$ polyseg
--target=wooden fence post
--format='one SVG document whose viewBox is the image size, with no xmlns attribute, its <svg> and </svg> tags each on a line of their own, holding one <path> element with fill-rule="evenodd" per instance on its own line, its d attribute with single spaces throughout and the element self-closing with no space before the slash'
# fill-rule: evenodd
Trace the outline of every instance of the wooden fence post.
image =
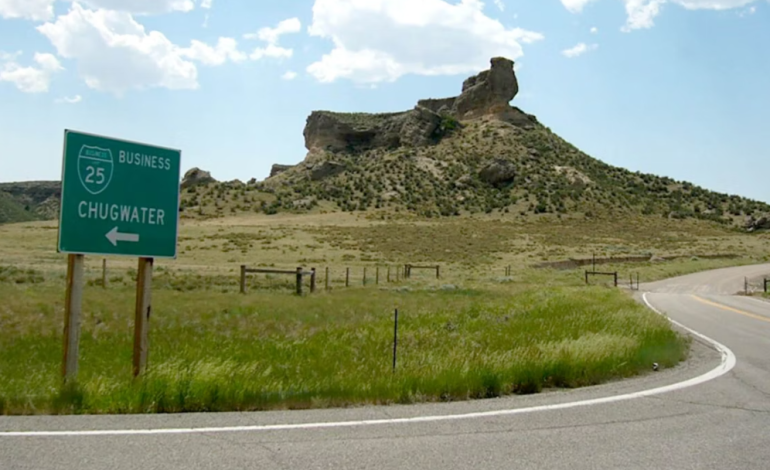
<svg viewBox="0 0 770 470">
<path fill-rule="evenodd" d="M 440 266 L 437 265 L 436 268 L 436 279 L 439 279 L 440 277 Z"/>
<path fill-rule="evenodd" d="M 349 287 L 350 271 L 350 267 L 346 268 L 346 279 L 345 283 L 346 287 Z"/>
<path fill-rule="evenodd" d="M 765 278 L 764 281 L 764 292 L 767 293 L 768 291 L 768 278 Z"/>
<path fill-rule="evenodd" d="M 303 276 L 302 267 L 297 267 L 296 282 L 296 289 L 297 295 L 302 295 L 302 283 L 303 285 L 302 278 Z"/>
<path fill-rule="evenodd" d="M 329 291 L 329 268 L 327 265 L 325 272 L 325 290 Z"/>
<path fill-rule="evenodd" d="M 102 267 L 102 284 L 103 288 L 107 288 L 107 262 L 106 258 L 103 258 Z"/>
<path fill-rule="evenodd" d="M 314 293 L 316 288 L 316 268 L 312 268 L 311 271 L 311 284 L 310 289 L 311 293 Z"/>
<path fill-rule="evenodd" d="M 589 271 L 586 270 L 585 273 L 585 283 L 588 284 L 589 284 Z"/>
<path fill-rule="evenodd" d="M 246 265 L 241 265 L 240 268 L 240 293 L 245 295 L 246 291 Z"/>
<path fill-rule="evenodd" d="M 616 271 L 614 274 L 614 286 L 617 287 L 618 287 L 618 274 Z"/>
</svg>

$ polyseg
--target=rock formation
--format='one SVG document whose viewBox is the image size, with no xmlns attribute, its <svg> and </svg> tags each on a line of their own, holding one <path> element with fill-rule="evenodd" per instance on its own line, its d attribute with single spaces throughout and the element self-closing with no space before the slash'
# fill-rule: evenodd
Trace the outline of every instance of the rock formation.
<svg viewBox="0 0 770 470">
<path fill-rule="evenodd" d="M 770 229 L 770 216 L 766 215 L 763 215 L 756 218 L 753 216 L 747 216 L 745 222 L 744 227 L 747 231 L 752 232 L 756 230 L 763 230 Z"/>
<path fill-rule="evenodd" d="M 273 164 L 271 170 L 269 177 L 272 177 L 283 172 L 288 170 L 294 166 L 292 165 Z"/>
<path fill-rule="evenodd" d="M 183 178 L 181 185 L 183 189 L 197 185 L 211 183 L 216 181 L 209 172 L 200 169 L 195 167 L 186 172 Z"/>
<path fill-rule="evenodd" d="M 345 170 L 345 166 L 341 163 L 330 161 L 326 161 L 317 165 L 308 165 L 308 169 L 310 170 L 310 180 L 316 181 L 331 177 L 341 173 Z"/>
<path fill-rule="evenodd" d="M 513 183 L 516 173 L 516 169 L 513 163 L 508 160 L 496 158 L 482 168 L 479 172 L 479 176 L 482 181 L 497 187 L 501 187 Z"/>
<path fill-rule="evenodd" d="M 464 80 L 461 93 L 458 97 L 420 100 L 412 110 L 402 112 L 377 114 L 357 113 L 338 113 L 326 111 L 313 111 L 308 118 L 303 134 L 308 151 L 360 151 L 375 148 L 392 148 L 402 146 L 422 147 L 436 143 L 460 121 L 490 116 L 503 120 L 519 127 L 528 128 L 537 123 L 536 118 L 508 105 L 518 92 L 518 84 L 513 67 L 513 61 L 501 57 L 491 58 L 491 68 Z"/>
<path fill-rule="evenodd" d="M 420 100 L 417 104 L 440 114 L 448 114 L 460 120 L 473 118 L 501 111 L 507 111 L 510 101 L 514 99 L 519 89 L 517 79 L 513 68 L 514 62 L 508 58 L 497 57 L 491 59 L 491 68 L 465 80 L 462 87 L 462 92 L 458 97 L 439 99 Z"/>
<path fill-rule="evenodd" d="M 427 145 L 435 140 L 434 134 L 441 121 L 441 117 L 432 111 L 419 107 L 407 112 L 382 114 L 350 113 L 336 113 L 325 111 L 313 111 L 308 118 L 303 134 L 305 138 L 305 145 L 308 150 L 327 150 L 333 152 L 363 150 L 379 147 L 394 147 L 410 145 L 416 146 Z"/>
</svg>

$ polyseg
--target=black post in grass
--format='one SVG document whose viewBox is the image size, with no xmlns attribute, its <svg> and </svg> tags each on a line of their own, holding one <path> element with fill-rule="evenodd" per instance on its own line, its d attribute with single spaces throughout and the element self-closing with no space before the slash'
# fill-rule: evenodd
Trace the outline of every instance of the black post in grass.
<svg viewBox="0 0 770 470">
<path fill-rule="evenodd" d="M 395 309 L 394 329 L 393 352 L 393 371 L 395 372 L 396 368 L 397 354 L 397 344 L 398 322 L 398 309 Z"/>
</svg>

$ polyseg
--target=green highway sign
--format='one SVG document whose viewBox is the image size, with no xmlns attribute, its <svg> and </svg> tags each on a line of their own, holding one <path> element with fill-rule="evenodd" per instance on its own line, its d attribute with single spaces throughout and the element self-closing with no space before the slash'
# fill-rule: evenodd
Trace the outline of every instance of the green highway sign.
<svg viewBox="0 0 770 470">
<path fill-rule="evenodd" d="M 107 255 L 121 255 L 150 258 L 175 258 L 177 251 L 178 217 L 180 191 L 181 151 L 73 131 L 65 129 L 62 174 L 61 206 L 59 220 L 58 251 L 63 253 Z"/>
</svg>

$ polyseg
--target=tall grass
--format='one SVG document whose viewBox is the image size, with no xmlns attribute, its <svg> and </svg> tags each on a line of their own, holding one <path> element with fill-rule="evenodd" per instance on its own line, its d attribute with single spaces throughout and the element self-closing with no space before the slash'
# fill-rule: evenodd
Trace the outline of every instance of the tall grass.
<svg viewBox="0 0 770 470">
<path fill-rule="evenodd" d="M 76 385 L 62 390 L 60 376 L 63 289 L 57 284 L 0 284 L 0 395 L 0 414 L 62 413 L 121 413 L 249 410 L 340 406 L 481 398 L 514 393 L 535 393 L 546 387 L 578 387 L 637 374 L 657 362 L 663 367 L 674 365 L 686 356 L 687 342 L 670 329 L 666 319 L 648 311 L 619 291 L 600 287 L 555 287 L 551 289 L 398 291 L 370 288 L 335 291 L 304 297 L 278 292 L 257 292 L 244 296 L 214 291 L 179 291 L 158 289 L 154 292 L 148 373 L 140 381 L 131 380 L 133 290 L 129 287 L 87 287 L 84 305 L 79 376 Z M 397 369 L 392 371 L 393 310 L 399 308 L 399 353 Z"/>
</svg>

